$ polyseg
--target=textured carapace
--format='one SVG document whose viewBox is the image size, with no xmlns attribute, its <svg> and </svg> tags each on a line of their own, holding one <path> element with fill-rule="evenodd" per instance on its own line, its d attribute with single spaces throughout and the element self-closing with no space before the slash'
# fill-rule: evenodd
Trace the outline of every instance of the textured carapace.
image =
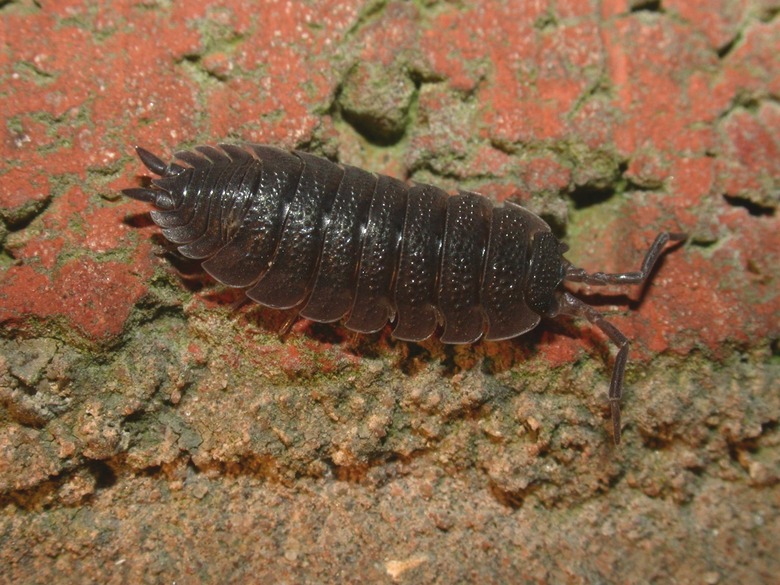
<svg viewBox="0 0 780 585">
<path fill-rule="evenodd" d="M 158 176 L 148 188 L 124 189 L 124 195 L 153 204 L 152 218 L 185 257 L 201 260 L 206 272 L 228 286 L 245 288 L 248 297 L 268 307 L 296 310 L 302 317 L 321 322 L 343 321 L 348 330 L 371 333 L 394 321 L 393 337 L 406 341 L 420 341 L 432 335 L 440 325 L 443 343 L 470 343 L 479 339 L 502 340 L 523 334 L 536 326 L 542 318 L 564 314 L 585 318 L 600 328 L 619 347 L 609 392 L 615 442 L 620 438 L 620 401 L 629 341 L 599 313 L 570 294 L 561 285 L 566 280 L 598 285 L 643 283 L 668 241 L 684 240 L 684 235 L 663 233 L 655 239 L 639 272 L 615 274 L 589 273 L 574 267 L 561 256 L 567 248 L 554 237 L 548 225 L 532 212 L 509 202 L 496 206 L 479 194 L 461 190 L 455 196 L 430 185 L 409 185 L 387 176 L 378 175 L 302 152 L 290 153 L 267 145 L 247 144 L 239 146 L 223 144 L 174 153 L 175 162 L 168 164 L 142 148 L 136 150 L 144 165 Z"/>
</svg>

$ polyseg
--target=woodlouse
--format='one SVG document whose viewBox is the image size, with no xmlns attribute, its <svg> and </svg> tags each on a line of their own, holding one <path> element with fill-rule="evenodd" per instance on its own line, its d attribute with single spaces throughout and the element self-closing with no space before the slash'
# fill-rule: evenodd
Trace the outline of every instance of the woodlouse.
<svg viewBox="0 0 780 585">
<path fill-rule="evenodd" d="M 479 194 L 462 190 L 451 196 L 436 186 L 406 183 L 298 151 L 291 153 L 268 145 L 218 145 L 176 152 L 170 165 L 140 146 L 136 150 L 145 167 L 161 177 L 152 180 L 148 188 L 124 189 L 124 195 L 153 204 L 152 219 L 185 257 L 201 260 L 204 269 L 224 285 L 245 288 L 248 298 L 277 309 L 297 309 L 301 317 L 320 322 L 342 321 L 349 330 L 371 334 L 394 320 L 394 338 L 417 342 L 431 336 L 441 324 L 443 343 L 470 343 L 479 339 L 504 340 L 532 330 L 542 319 L 565 315 L 584 318 L 602 330 L 618 348 L 609 390 L 614 441 L 620 442 L 620 404 L 629 345 L 628 339 L 597 311 L 562 288 L 564 281 L 601 285 L 644 283 L 668 242 L 685 240 L 685 234 L 660 233 L 649 249 L 639 271 L 622 273 L 589 273 L 570 264 L 562 255 L 568 248 L 553 235 L 547 223 L 528 210 L 509 202 L 496 206 Z"/>
</svg>

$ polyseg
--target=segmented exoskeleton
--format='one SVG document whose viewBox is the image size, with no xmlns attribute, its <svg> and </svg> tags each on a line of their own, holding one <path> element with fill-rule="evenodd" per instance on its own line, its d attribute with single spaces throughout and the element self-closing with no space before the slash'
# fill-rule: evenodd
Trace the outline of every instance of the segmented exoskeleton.
<svg viewBox="0 0 780 585">
<path fill-rule="evenodd" d="M 652 244 L 639 271 L 613 274 L 589 273 L 572 265 L 561 256 L 567 249 L 536 214 L 510 202 L 497 206 L 479 194 L 462 190 L 451 196 L 436 186 L 411 184 L 298 151 L 291 153 L 267 145 L 247 144 L 240 146 L 223 144 L 174 153 L 175 162 L 168 164 L 143 148 L 136 149 L 145 167 L 158 175 L 149 188 L 124 189 L 124 195 L 153 204 L 152 218 L 185 257 L 201 260 L 206 272 L 228 286 L 245 288 L 248 298 L 277 309 L 296 309 L 302 317 L 321 322 L 343 321 L 348 329 L 366 334 L 377 331 L 393 320 L 393 337 L 413 342 L 429 338 L 440 325 L 442 343 L 462 343 L 513 338 L 534 328 L 542 317 L 565 315 L 584 318 L 598 327 L 619 347 L 609 391 L 615 443 L 620 442 L 620 403 L 629 344 L 627 338 L 598 312 L 564 290 L 564 280 L 595 285 L 644 283 L 668 241 L 683 241 L 684 234 L 660 233 Z"/>
</svg>

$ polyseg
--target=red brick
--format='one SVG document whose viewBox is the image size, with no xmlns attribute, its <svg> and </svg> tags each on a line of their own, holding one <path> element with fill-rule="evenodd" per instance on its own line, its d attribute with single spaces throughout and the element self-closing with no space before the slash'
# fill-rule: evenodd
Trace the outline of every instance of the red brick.
<svg viewBox="0 0 780 585">
<path fill-rule="evenodd" d="M 727 156 L 720 163 L 720 178 L 726 192 L 730 195 L 746 197 L 766 204 L 777 203 L 778 191 L 780 184 L 780 124 L 780 108 L 772 104 L 764 104 L 756 114 L 743 110 L 739 110 L 730 115 L 721 127 L 723 135 L 721 148 Z"/>
<path fill-rule="evenodd" d="M 49 277 L 28 265 L 13 266 L 5 274 L 0 287 L 0 323 L 24 329 L 40 328 L 40 319 L 54 319 L 64 321 L 91 342 L 101 343 L 110 341 L 121 333 L 131 309 L 146 291 L 144 279 L 150 277 L 149 273 L 138 273 L 137 269 L 124 264 L 111 261 L 101 262 L 83 258 L 69 261 L 64 264 Z"/>
<path fill-rule="evenodd" d="M 664 0 L 663 5 L 668 12 L 685 20 L 697 34 L 701 34 L 705 36 L 714 50 L 720 49 L 736 37 L 750 8 L 750 3 L 746 0 Z"/>
</svg>

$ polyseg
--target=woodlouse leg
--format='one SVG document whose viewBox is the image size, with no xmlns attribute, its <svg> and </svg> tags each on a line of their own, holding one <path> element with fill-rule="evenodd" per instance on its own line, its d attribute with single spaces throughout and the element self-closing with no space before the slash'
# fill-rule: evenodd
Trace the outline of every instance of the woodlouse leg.
<svg viewBox="0 0 780 585">
<path fill-rule="evenodd" d="M 278 333 L 279 338 L 282 340 L 286 339 L 292 329 L 294 325 L 299 319 L 299 315 L 297 311 L 292 311 L 288 317 L 283 324 Z"/>
<path fill-rule="evenodd" d="M 592 324 L 601 329 L 618 348 L 608 394 L 612 421 L 614 441 L 616 445 L 620 443 L 621 433 L 621 415 L 620 404 L 629 349 L 629 341 L 622 332 L 604 318 L 602 314 L 569 293 L 565 291 L 559 298 L 559 314 L 585 318 Z"/>
<path fill-rule="evenodd" d="M 243 296 L 230 304 L 229 309 L 231 313 L 235 313 L 245 305 L 252 301 L 248 297 Z"/>
<path fill-rule="evenodd" d="M 592 285 L 629 284 L 642 284 L 650 275 L 656 262 L 663 252 L 668 242 L 682 242 L 687 238 L 687 234 L 662 232 L 658 235 L 646 254 L 641 267 L 638 272 L 609 273 L 600 272 L 590 273 L 581 268 L 569 267 L 566 272 L 565 280 L 573 282 L 581 282 Z"/>
</svg>

